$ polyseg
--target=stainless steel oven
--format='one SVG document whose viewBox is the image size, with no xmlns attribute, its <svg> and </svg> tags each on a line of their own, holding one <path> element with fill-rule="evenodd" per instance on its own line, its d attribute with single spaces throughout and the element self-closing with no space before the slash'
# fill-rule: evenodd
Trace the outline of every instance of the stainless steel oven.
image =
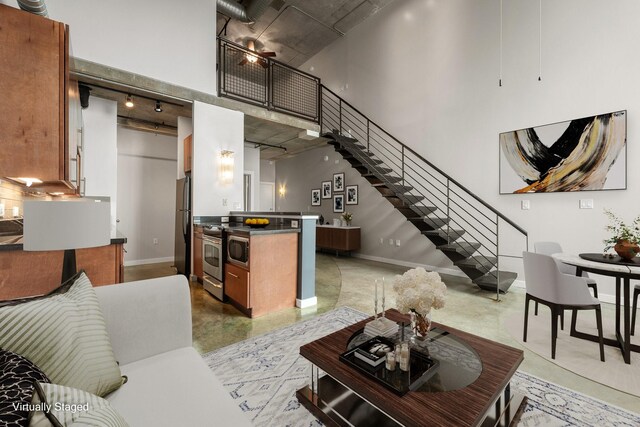
<svg viewBox="0 0 640 427">
<path fill-rule="evenodd" d="M 203 269 L 204 274 L 203 281 L 203 287 L 218 299 L 224 300 L 223 271 L 223 242 L 221 238 L 217 237 L 213 237 L 205 234 L 203 237 L 203 247 L 202 251 Z"/>
<path fill-rule="evenodd" d="M 249 266 L 249 238 L 239 236 L 235 235 L 229 235 L 227 242 L 227 262 L 246 268 L 250 267 Z"/>
</svg>

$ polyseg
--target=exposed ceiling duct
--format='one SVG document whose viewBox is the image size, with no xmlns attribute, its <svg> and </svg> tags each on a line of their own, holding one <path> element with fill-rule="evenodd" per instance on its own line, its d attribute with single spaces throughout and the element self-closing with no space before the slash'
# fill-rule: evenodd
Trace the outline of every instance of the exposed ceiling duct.
<svg viewBox="0 0 640 427">
<path fill-rule="evenodd" d="M 21 9 L 41 16 L 48 17 L 48 14 L 45 2 L 44 0 L 17 0 L 18 4 Z"/>
<path fill-rule="evenodd" d="M 218 12 L 232 19 L 234 19 L 246 24 L 252 24 L 263 14 L 271 2 L 271 0 L 252 0 L 247 7 L 239 3 L 235 0 L 217 0 L 217 12 Z"/>
</svg>

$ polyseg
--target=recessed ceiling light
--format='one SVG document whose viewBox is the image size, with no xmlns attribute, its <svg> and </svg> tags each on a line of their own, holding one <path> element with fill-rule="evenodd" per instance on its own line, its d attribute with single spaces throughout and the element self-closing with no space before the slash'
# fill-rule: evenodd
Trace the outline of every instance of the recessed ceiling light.
<svg viewBox="0 0 640 427">
<path fill-rule="evenodd" d="M 155 106 L 154 110 L 159 113 L 163 111 L 161 104 L 161 103 L 158 99 L 155 104 Z"/>
<path fill-rule="evenodd" d="M 126 98 L 125 106 L 128 108 L 132 108 L 134 107 L 133 96 L 130 94 L 128 94 Z"/>
</svg>

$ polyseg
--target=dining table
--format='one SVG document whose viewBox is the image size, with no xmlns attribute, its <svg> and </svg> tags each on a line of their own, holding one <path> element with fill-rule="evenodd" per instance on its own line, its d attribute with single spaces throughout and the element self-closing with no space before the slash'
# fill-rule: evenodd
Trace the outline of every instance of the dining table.
<svg viewBox="0 0 640 427">
<path fill-rule="evenodd" d="M 616 300 L 615 307 L 616 317 L 615 321 L 616 339 L 604 338 L 604 344 L 620 348 L 625 363 L 630 365 L 631 352 L 640 352 L 640 345 L 632 344 L 630 338 L 631 301 L 630 286 L 630 280 L 640 280 L 640 256 L 629 261 L 616 256 L 603 255 L 602 253 L 582 253 L 578 255 L 563 253 L 558 253 L 551 256 L 556 260 L 576 267 L 576 275 L 581 276 L 583 272 L 587 272 L 616 278 Z M 577 331 L 575 327 L 575 322 L 572 322 L 570 336 L 598 342 L 599 338 L 595 335 Z"/>
</svg>

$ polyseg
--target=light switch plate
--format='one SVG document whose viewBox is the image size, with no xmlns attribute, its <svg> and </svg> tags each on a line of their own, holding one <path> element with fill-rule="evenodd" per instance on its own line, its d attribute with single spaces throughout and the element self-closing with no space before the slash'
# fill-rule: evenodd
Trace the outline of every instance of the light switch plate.
<svg viewBox="0 0 640 427">
<path fill-rule="evenodd" d="M 394 241 L 393 239 L 389 239 L 389 245 L 393 246 L 394 245 Z"/>
<path fill-rule="evenodd" d="M 593 199 L 580 199 L 579 206 L 580 209 L 593 209 L 594 207 L 594 203 Z"/>
<path fill-rule="evenodd" d="M 398 248 L 399 247 L 401 246 L 401 242 L 398 238 L 395 242 L 395 244 Z"/>
<path fill-rule="evenodd" d="M 529 210 L 530 208 L 530 201 L 528 200 L 522 200 L 521 203 L 521 209 L 524 210 Z"/>
<path fill-rule="evenodd" d="M 294 228 L 298 228 L 299 225 L 298 220 L 292 220 L 291 223 L 291 227 Z"/>
</svg>

